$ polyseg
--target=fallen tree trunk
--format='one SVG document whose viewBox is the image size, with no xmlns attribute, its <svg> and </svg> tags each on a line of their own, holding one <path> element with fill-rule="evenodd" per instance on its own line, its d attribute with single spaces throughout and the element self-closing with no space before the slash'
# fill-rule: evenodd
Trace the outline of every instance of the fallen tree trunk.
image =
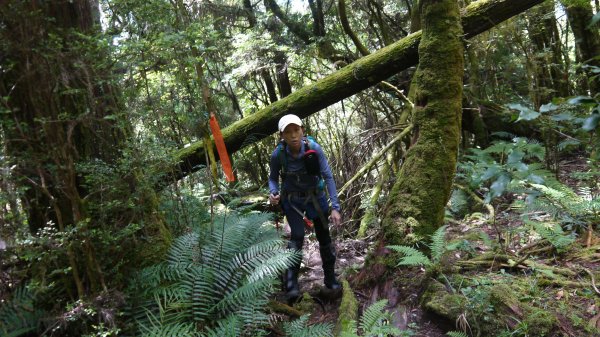
<svg viewBox="0 0 600 337">
<path fill-rule="evenodd" d="M 362 58 L 310 85 L 303 87 L 290 95 L 268 106 L 252 115 L 238 121 L 223 130 L 223 136 L 228 150 L 231 154 L 242 148 L 268 136 L 276 131 L 279 118 L 286 114 L 295 114 L 302 118 L 309 116 L 328 106 L 353 95 L 393 75 L 418 63 L 418 47 L 421 37 L 421 31 L 409 35 L 393 44 Z M 495 26 L 499 23 L 530 8 L 545 0 L 480 0 L 468 6 L 462 18 L 463 30 L 467 39 Z M 165 173 L 160 185 L 180 179 L 197 170 L 205 164 L 204 143 L 200 141 L 177 151 L 173 154 L 175 165 Z"/>
</svg>

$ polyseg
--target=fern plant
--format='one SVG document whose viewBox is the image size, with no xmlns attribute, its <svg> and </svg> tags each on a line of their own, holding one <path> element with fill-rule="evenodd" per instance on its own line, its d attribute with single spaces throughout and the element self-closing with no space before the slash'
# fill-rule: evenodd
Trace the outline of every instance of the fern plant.
<svg viewBox="0 0 600 337">
<path fill-rule="evenodd" d="M 34 297 L 27 286 L 21 286 L 15 290 L 11 299 L 0 306 L 0 335 L 8 337 L 14 337 L 34 334 L 37 330 L 44 312 L 34 306 Z"/>
<path fill-rule="evenodd" d="M 549 180 L 547 185 L 531 184 L 536 193 L 531 193 L 525 201 L 516 201 L 514 208 L 522 212 L 522 217 L 527 224 L 544 239 L 545 239 L 559 251 L 565 250 L 575 239 L 575 235 L 564 231 L 563 227 L 569 229 L 590 226 L 600 220 L 600 198 L 593 195 L 589 189 L 583 188 L 577 193 L 564 184 L 554 180 Z M 546 214 L 547 218 L 543 220 L 535 216 L 541 213 Z"/>
<path fill-rule="evenodd" d="M 468 337 L 468 335 L 464 332 L 460 331 L 452 331 L 445 333 L 450 337 Z"/>
<path fill-rule="evenodd" d="M 436 267 L 440 264 L 442 256 L 447 252 L 454 249 L 454 247 L 447 244 L 445 237 L 447 226 L 443 226 L 438 228 L 431 237 L 431 242 L 428 246 L 430 249 L 431 257 L 427 257 L 424 253 L 414 248 L 406 246 L 396 245 L 387 246 L 387 248 L 391 249 L 399 253 L 403 254 L 403 256 L 397 265 L 417 266 L 422 265 L 428 267 Z"/>
<path fill-rule="evenodd" d="M 397 328 L 389 324 L 392 320 L 391 314 L 384 309 L 387 304 L 387 300 L 384 299 L 374 303 L 365 310 L 358 324 L 353 319 L 346 330 L 341 331 L 340 336 L 345 337 L 372 336 L 400 336 L 403 332 Z M 358 333 L 360 329 L 361 334 Z"/>
<path fill-rule="evenodd" d="M 267 214 L 251 214 L 246 216 L 229 215 L 216 219 L 212 230 L 197 230 L 177 238 L 173 243 L 166 261 L 144 269 L 136 278 L 131 291 L 133 295 L 131 314 L 136 321 L 140 332 L 152 336 L 193 336 L 202 334 L 219 336 L 262 335 L 262 329 L 269 325 L 269 317 L 265 310 L 269 297 L 275 292 L 278 276 L 301 257 L 298 253 L 285 249 L 285 244 L 272 226 L 265 226 L 271 216 Z"/>
<path fill-rule="evenodd" d="M 329 337 L 333 337 L 332 331 L 333 327 L 331 324 L 327 323 L 322 324 L 308 325 L 308 321 L 309 315 L 307 314 L 291 322 L 284 323 L 283 326 L 286 336 L 291 337 L 311 337 L 316 336 Z"/>
</svg>

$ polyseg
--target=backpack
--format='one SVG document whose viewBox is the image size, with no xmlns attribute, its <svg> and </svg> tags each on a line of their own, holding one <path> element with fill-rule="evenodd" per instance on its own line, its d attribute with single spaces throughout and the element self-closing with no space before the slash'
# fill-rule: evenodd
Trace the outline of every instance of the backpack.
<svg viewBox="0 0 600 337">
<path fill-rule="evenodd" d="M 324 181 L 321 175 L 318 154 L 316 150 L 314 150 L 315 146 L 314 147 L 315 142 L 314 138 L 310 136 L 303 137 L 303 141 L 307 148 L 303 156 L 303 160 L 307 174 L 312 175 L 318 176 L 319 180 L 317 185 L 319 190 L 324 190 Z M 287 152 L 285 151 L 286 143 L 282 140 L 278 145 L 279 156 L 280 162 L 282 169 L 281 174 L 282 178 L 286 175 L 288 160 L 287 156 Z"/>
</svg>

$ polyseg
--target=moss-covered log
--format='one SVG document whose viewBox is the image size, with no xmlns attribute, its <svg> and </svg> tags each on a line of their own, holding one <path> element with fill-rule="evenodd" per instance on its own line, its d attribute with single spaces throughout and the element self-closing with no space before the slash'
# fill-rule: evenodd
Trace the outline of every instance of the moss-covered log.
<svg viewBox="0 0 600 337">
<path fill-rule="evenodd" d="M 446 319 L 450 322 L 456 322 L 457 326 L 463 325 L 476 335 L 485 336 L 495 336 L 505 331 L 523 330 L 523 335 L 536 336 L 549 336 L 559 323 L 553 312 L 519 300 L 526 297 L 527 291 L 519 284 L 514 284 L 510 287 L 504 284 L 496 284 L 489 286 L 477 286 L 475 291 L 468 297 L 460 293 L 449 293 L 442 283 L 433 282 L 424 294 L 421 303 L 426 310 Z"/>
<path fill-rule="evenodd" d="M 275 132 L 278 119 L 287 113 L 293 113 L 303 118 L 309 116 L 326 107 L 363 90 L 405 69 L 418 63 L 418 47 L 422 32 L 415 32 L 391 45 L 360 59 L 332 74 L 310 85 L 303 87 L 290 95 L 231 125 L 223 130 L 224 139 L 230 154 Z M 481 0 L 468 6 L 462 19 L 465 36 L 472 37 L 519 13 L 520 13 L 544 0 Z M 163 181 L 169 182 L 184 177 L 205 164 L 204 142 L 197 142 L 186 148 L 176 151 L 173 155 L 175 165 L 167 170 Z"/>
<path fill-rule="evenodd" d="M 413 144 L 408 151 L 398 178 L 390 194 L 382 225 L 387 243 L 396 244 L 406 242 L 406 238 L 419 239 L 434 232 L 443 222 L 444 208 L 450 196 L 457 160 L 461 129 L 463 71 L 464 67 L 462 33 L 458 3 L 453 0 L 436 1 L 424 0 L 421 14 L 422 38 L 419 48 L 420 63 L 415 76 L 416 81 Z M 415 236 L 406 236 L 411 233 Z"/>
</svg>

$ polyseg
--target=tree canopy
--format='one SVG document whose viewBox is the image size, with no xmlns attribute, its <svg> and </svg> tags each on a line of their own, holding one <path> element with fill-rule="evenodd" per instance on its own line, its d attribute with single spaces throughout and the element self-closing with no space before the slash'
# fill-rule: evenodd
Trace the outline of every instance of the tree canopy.
<svg viewBox="0 0 600 337">
<path fill-rule="evenodd" d="M 597 305 L 598 253 L 598 148 L 600 49 L 598 1 L 536 0 L 311 0 L 307 1 L 63 0 L 21 2 L 9 0 L 0 6 L 0 334 L 14 336 L 42 335 L 321 336 L 415 335 L 492 336 L 595 335 L 600 327 Z M 280 302 L 279 275 L 301 257 L 286 248 L 277 210 L 266 203 L 270 155 L 279 141 L 276 125 L 280 117 L 291 113 L 303 118 L 307 132 L 323 146 L 340 193 L 343 224 L 333 229 L 341 258 L 336 269 L 345 283 L 341 300 L 304 285 L 302 301 L 288 305 Z M 219 122 L 236 180 L 225 179 L 208 120 Z M 457 325 L 453 332 L 446 325 L 426 323 L 425 311 Z M 305 273 L 313 273 L 311 252 L 304 256 Z"/>
</svg>

